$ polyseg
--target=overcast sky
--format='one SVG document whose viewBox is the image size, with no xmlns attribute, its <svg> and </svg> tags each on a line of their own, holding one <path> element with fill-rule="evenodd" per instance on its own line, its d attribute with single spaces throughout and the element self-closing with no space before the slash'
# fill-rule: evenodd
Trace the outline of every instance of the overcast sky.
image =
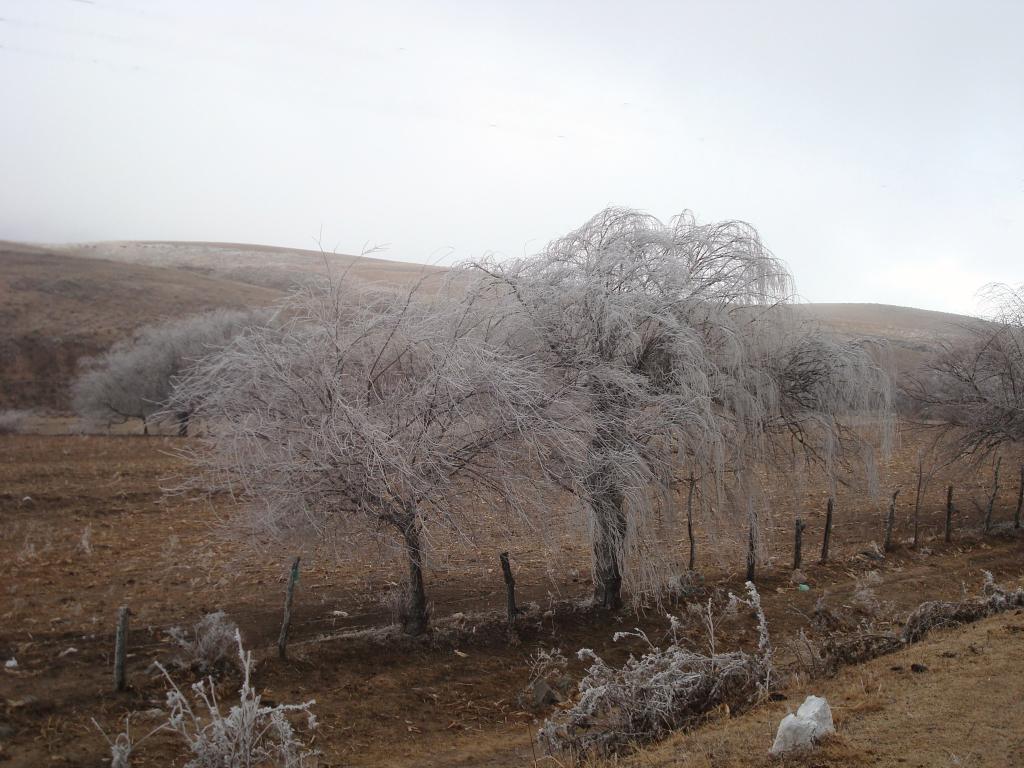
<svg viewBox="0 0 1024 768">
<path fill-rule="evenodd" d="M 771 249 L 792 266 L 802 298 L 812 301 L 873 301 L 964 312 L 976 309 L 975 290 L 988 281 L 1024 282 L 1024 2 L 821 2 L 510 2 L 289 2 L 182 0 L 0 0 L 0 238 L 50 242 L 119 239 L 218 240 L 333 249 L 354 253 L 366 243 L 388 243 L 387 258 L 445 263 L 491 251 L 512 255 L 533 252 L 609 204 L 633 206 L 666 219 L 688 207 L 703 221 L 736 218 L 754 223 Z"/>
</svg>

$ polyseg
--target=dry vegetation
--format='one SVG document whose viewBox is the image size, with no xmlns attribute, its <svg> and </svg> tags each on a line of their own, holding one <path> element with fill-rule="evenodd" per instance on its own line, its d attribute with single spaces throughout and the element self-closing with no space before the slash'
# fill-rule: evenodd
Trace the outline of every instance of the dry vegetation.
<svg viewBox="0 0 1024 768">
<path fill-rule="evenodd" d="M 120 732 L 126 712 L 140 712 L 131 728 L 142 735 L 157 722 L 144 713 L 163 702 L 166 684 L 150 667 L 152 660 L 172 661 L 181 654 L 168 629 L 192 626 L 218 608 L 227 612 L 259 659 L 253 679 L 266 702 L 289 703 L 315 698 L 319 726 L 314 746 L 324 751 L 323 765 L 524 765 L 534 760 L 531 740 L 546 712 L 534 710 L 523 690 L 530 678 L 528 658 L 541 648 L 591 648 L 614 667 L 645 648 L 641 641 L 611 642 L 613 633 L 637 626 L 659 640 L 667 627 L 661 614 L 616 617 L 582 611 L 569 599 L 589 593 L 588 552 L 568 538 L 555 570 L 536 546 L 499 528 L 485 536 L 480 550 L 457 546 L 445 557 L 428 557 L 435 614 L 441 620 L 434 641 L 378 640 L 357 631 L 390 621 L 379 599 L 400 571 L 380 567 L 381 550 L 337 558 L 328 545 L 304 552 L 289 662 L 273 659 L 291 547 L 221 535 L 215 523 L 225 506 L 209 507 L 184 497 L 163 497 L 158 482 L 176 469 L 169 452 L 178 440 L 158 437 L 50 437 L 15 435 L 0 437 L 0 478 L 6 529 L 2 554 L 5 595 L 0 650 L 19 665 L 3 674 L 4 754 L 15 765 L 101 765 L 110 748 L 89 719 L 95 716 L 108 734 Z M 938 483 L 925 500 L 925 541 L 917 553 L 901 546 L 882 563 L 857 554 L 880 536 L 882 509 L 850 493 L 839 493 L 833 564 L 805 566 L 811 591 L 800 592 L 789 578 L 791 520 L 781 504 L 771 540 L 775 558 L 758 583 L 781 666 L 797 662 L 790 649 L 801 628 L 810 632 L 817 598 L 852 616 L 866 600 L 889 604 L 888 614 L 903 618 L 926 599 L 957 600 L 963 586 L 974 595 L 987 569 L 1003 584 L 1021 578 L 1024 549 L 1017 538 L 979 537 L 990 478 L 984 470 L 957 477 L 957 537 L 949 547 L 941 542 L 944 492 Z M 890 759 L 875 738 L 916 745 L 926 739 L 927 721 L 894 739 L 916 686 L 929 686 L 925 712 L 949 705 L 936 691 L 940 679 L 908 672 L 912 660 L 944 672 L 941 684 L 971 690 L 980 676 L 1014 663 L 994 641 L 979 644 L 976 655 L 952 633 L 903 653 L 918 656 L 873 662 L 869 692 L 852 696 L 860 667 L 843 667 L 837 682 L 797 680 L 787 695 L 796 700 L 811 690 L 837 698 L 840 740 L 825 747 L 835 765 L 855 753 L 861 761 Z M 719 721 L 686 741 L 694 765 L 760 765 L 786 702 L 761 706 L 737 720 Z M 472 611 L 503 611 L 504 591 L 496 554 L 510 548 L 522 603 L 541 603 L 520 625 L 521 646 L 509 646 L 500 612 L 474 632 Z M 741 591 L 743 543 L 712 543 L 702 534 L 699 551 L 709 597 L 717 587 Z M 130 691 L 114 697 L 111 679 L 114 617 L 120 604 L 132 606 Z M 903 447 L 886 470 L 885 484 L 913 485 L 915 436 L 906 433 Z M 181 751 L 169 734 L 157 733 L 139 749 L 136 765 L 164 765 Z M 747 618 L 720 625 L 720 648 L 754 648 L 757 636 Z M 1013 755 L 1003 736 L 989 749 L 977 734 L 961 733 L 954 754 Z M 821 513 L 809 517 L 808 542 L 819 540 L 824 499 L 816 488 L 806 501 Z M 998 520 L 1011 518 L 1017 489 L 1006 484 L 995 507 Z M 900 505 L 896 538 L 909 539 L 911 499 Z M 956 644 L 957 659 L 934 660 L 930 642 Z M 234 696 L 238 681 L 230 677 L 220 684 L 219 695 Z M 573 659 L 567 673 L 579 681 L 585 665 Z M 682 559 L 687 549 L 684 528 L 675 539 Z M 734 722 L 746 741 L 741 751 L 731 729 Z M 691 640 L 702 643 L 703 629 L 694 622 Z M 968 663 L 962 682 L 955 674 L 961 661 Z M 1008 764 L 976 758 L 977 765 Z"/>
</svg>

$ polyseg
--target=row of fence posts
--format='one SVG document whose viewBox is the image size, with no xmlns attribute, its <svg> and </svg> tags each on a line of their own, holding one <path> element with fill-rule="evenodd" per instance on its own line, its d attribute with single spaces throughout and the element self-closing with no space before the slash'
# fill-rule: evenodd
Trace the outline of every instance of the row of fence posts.
<svg viewBox="0 0 1024 768">
<path fill-rule="evenodd" d="M 129 606 L 121 606 L 118 612 L 115 639 L 114 668 L 114 687 L 118 692 L 127 687 L 126 667 L 129 615 Z M 295 557 L 291 566 L 285 596 L 282 621 L 277 644 L 279 659 L 286 659 L 295 588 L 299 579 L 300 557 Z M 516 584 L 506 550 L 498 555 L 506 590 L 507 631 L 510 641 L 517 642 L 516 619 L 520 612 L 516 602 L 515 588 Z M 689 478 L 686 507 L 689 550 L 688 571 L 695 571 L 697 555 L 692 516 L 695 481 L 692 473 Z M 822 564 L 829 560 L 835 502 L 831 495 L 827 501 L 826 513 L 820 558 Z M 892 551 L 897 499 L 900 492 L 898 488 L 891 496 L 884 527 L 884 552 Z M 995 465 L 992 489 L 986 506 L 984 528 L 986 533 L 991 532 L 993 511 L 999 487 L 1001 456 Z M 795 522 L 793 570 L 800 570 L 802 563 L 803 535 L 808 525 L 798 517 Z M 952 540 L 954 501 L 954 485 L 947 486 L 944 534 L 944 541 L 949 544 Z M 1020 484 L 1014 518 L 1014 529 L 1020 529 L 1022 510 L 1024 506 L 1024 464 L 1020 470 Z M 914 520 L 914 547 L 919 543 L 919 518 L 922 490 L 921 472 L 919 468 Z M 747 580 L 753 581 L 755 574 L 755 539 L 751 528 L 747 556 Z"/>
</svg>

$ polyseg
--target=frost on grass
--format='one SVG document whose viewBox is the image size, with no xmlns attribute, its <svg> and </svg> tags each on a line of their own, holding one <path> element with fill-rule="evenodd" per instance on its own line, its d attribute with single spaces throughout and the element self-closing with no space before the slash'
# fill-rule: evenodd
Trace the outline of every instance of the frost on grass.
<svg viewBox="0 0 1024 768">
<path fill-rule="evenodd" d="M 683 647 L 679 634 L 682 623 L 670 615 L 670 644 L 664 649 L 656 647 L 642 631 L 616 633 L 614 640 L 635 636 L 648 644 L 648 651 L 638 658 L 632 655 L 622 668 L 611 667 L 590 649 L 580 649 L 578 658 L 593 661 L 579 685 L 579 696 L 575 703 L 545 722 L 539 734 L 540 743 L 551 753 L 568 752 L 578 755 L 616 753 L 632 744 L 660 739 L 673 730 L 690 724 L 705 712 L 723 705 L 735 708 L 752 704 L 762 697 L 772 685 L 774 674 L 771 644 L 766 620 L 756 588 L 748 581 L 746 598 L 731 597 L 730 606 L 745 606 L 754 612 L 758 625 L 758 645 L 755 652 L 742 651 L 718 652 L 715 640 L 715 619 L 710 601 L 702 615 L 707 630 L 708 648 L 703 652 Z"/>
<path fill-rule="evenodd" d="M 238 703 L 232 705 L 226 714 L 221 711 L 212 679 L 208 678 L 191 686 L 191 696 L 186 696 L 161 666 L 161 668 L 172 689 L 167 694 L 168 721 L 165 727 L 183 739 L 192 756 L 184 768 L 302 768 L 313 765 L 316 753 L 299 738 L 289 717 L 305 716 L 308 730 L 316 729 L 316 719 L 311 710 L 313 700 L 300 704 L 262 705 L 260 696 L 251 683 L 253 661 L 251 653 L 244 650 L 240 635 L 236 630 L 235 637 L 240 667 L 243 673 Z"/>
<path fill-rule="evenodd" d="M 222 672 L 233 664 L 238 627 L 222 610 L 204 615 L 194 626 L 191 634 L 179 627 L 174 627 L 168 630 L 168 634 L 180 648 L 182 653 L 178 661 L 182 666 L 194 669 L 203 674 L 212 674 Z"/>
</svg>

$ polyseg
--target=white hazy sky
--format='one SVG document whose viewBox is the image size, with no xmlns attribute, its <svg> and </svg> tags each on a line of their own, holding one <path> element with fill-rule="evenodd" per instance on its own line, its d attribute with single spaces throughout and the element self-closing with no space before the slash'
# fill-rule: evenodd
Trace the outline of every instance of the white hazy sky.
<svg viewBox="0 0 1024 768">
<path fill-rule="evenodd" d="M 513 255 L 534 251 L 608 204 L 627 205 L 666 218 L 688 207 L 703 221 L 737 217 L 753 223 L 776 254 L 791 264 L 802 297 L 812 301 L 873 301 L 963 312 L 976 310 L 975 290 L 988 281 L 1024 282 L 1024 2 L 855 1 L 555 2 L 368 2 L 156 0 L 0 0 L 0 238 L 49 242 L 118 239 L 223 240 L 333 249 L 356 252 L 366 243 L 388 243 L 387 258 L 445 263 L 491 251 Z"/>
</svg>

